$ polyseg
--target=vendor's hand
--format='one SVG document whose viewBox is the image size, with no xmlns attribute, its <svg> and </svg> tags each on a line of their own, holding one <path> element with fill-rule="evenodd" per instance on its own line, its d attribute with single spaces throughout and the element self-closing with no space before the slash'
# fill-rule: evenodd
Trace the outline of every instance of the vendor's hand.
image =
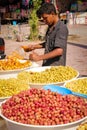
<svg viewBox="0 0 87 130">
<path fill-rule="evenodd" d="M 32 50 L 34 49 L 35 45 L 31 45 L 33 44 L 26 46 Z"/>
<path fill-rule="evenodd" d="M 39 61 L 40 59 L 40 57 L 37 53 L 33 52 L 33 53 L 29 55 L 29 59 L 33 61 Z"/>
<path fill-rule="evenodd" d="M 27 46 L 20 46 L 25 50 L 23 51 L 28 52 L 34 50 L 34 45 L 29 45 Z"/>
</svg>

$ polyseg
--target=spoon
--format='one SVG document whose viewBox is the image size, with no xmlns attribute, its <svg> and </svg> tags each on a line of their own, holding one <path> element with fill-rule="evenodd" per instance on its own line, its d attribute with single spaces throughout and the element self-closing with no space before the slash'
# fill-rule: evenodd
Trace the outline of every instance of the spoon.
<svg viewBox="0 0 87 130">
<path fill-rule="evenodd" d="M 74 92 L 73 92 L 69 89 L 63 87 L 63 86 L 50 85 L 46 85 L 42 87 L 44 88 L 42 89 L 48 90 L 48 89 L 54 92 L 58 92 L 59 94 L 66 95 L 71 94 L 77 96 L 84 97 L 82 98 L 87 98 L 87 95 L 86 94 L 82 94 Z"/>
</svg>

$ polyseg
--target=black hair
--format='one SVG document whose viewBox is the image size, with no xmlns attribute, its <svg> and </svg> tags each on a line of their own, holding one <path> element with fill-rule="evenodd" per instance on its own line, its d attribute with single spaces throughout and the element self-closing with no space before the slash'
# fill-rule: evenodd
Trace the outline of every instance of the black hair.
<svg viewBox="0 0 87 130">
<path fill-rule="evenodd" d="M 53 13 L 56 14 L 56 9 L 54 5 L 54 4 L 46 2 L 47 3 L 42 4 L 38 10 L 37 9 L 37 13 L 36 11 L 38 17 L 41 18 L 42 15 L 45 14 L 49 14 Z"/>
</svg>

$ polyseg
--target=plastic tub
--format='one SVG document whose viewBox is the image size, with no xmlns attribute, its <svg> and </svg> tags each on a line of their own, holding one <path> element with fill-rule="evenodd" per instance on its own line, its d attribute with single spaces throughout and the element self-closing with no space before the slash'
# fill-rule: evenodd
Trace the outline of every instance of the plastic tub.
<svg viewBox="0 0 87 130">
<path fill-rule="evenodd" d="M 76 130 L 76 129 L 81 123 L 85 122 L 85 121 L 87 118 L 87 117 L 86 117 L 75 122 L 61 125 L 57 125 L 47 126 L 31 125 L 19 123 L 8 119 L 4 116 L 1 114 L 1 116 L 6 122 L 6 123 L 8 130 Z"/>
</svg>

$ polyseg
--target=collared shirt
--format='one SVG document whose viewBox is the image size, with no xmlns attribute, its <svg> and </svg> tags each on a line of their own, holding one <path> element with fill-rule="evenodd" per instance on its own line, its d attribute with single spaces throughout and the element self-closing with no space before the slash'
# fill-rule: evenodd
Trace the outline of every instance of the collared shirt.
<svg viewBox="0 0 87 130">
<path fill-rule="evenodd" d="M 49 26 L 46 34 L 45 50 L 45 54 L 50 52 L 54 50 L 56 48 L 62 48 L 63 50 L 63 55 L 59 56 L 57 56 L 54 58 L 48 59 L 43 61 L 43 65 L 41 66 L 52 66 L 65 65 L 66 63 L 66 54 L 67 44 L 68 30 L 67 26 L 61 21 L 59 20 L 55 26 L 54 26 L 51 30 Z"/>
</svg>

